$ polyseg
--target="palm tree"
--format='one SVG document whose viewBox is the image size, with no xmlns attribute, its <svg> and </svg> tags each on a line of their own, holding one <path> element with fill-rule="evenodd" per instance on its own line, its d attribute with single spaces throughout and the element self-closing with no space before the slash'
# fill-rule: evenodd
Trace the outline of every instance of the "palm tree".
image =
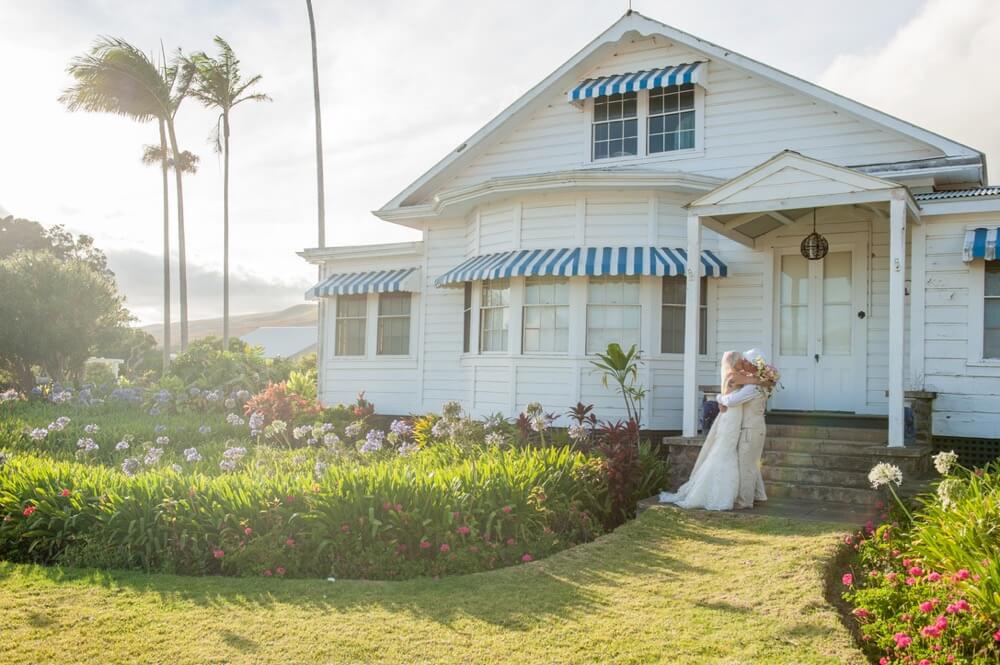
<svg viewBox="0 0 1000 665">
<path fill-rule="evenodd" d="M 167 168 L 173 170 L 176 164 L 170 151 L 164 152 L 160 145 L 151 144 L 143 146 L 143 153 L 141 161 L 144 165 L 162 164 L 165 160 Z M 197 173 L 200 157 L 186 150 L 181 152 L 181 169 L 184 174 L 193 174 Z"/>
<path fill-rule="evenodd" d="M 314 99 L 315 133 L 317 172 L 318 220 L 318 246 L 321 248 L 325 247 L 325 202 L 322 147 L 322 131 L 320 105 L 320 91 L 318 71 L 318 63 L 316 33 L 312 4 L 311 0 L 306 0 L 307 9 L 310 27 L 313 79 Z"/>
<path fill-rule="evenodd" d="M 219 50 L 219 57 L 214 59 L 202 53 L 194 54 L 189 60 L 194 68 L 195 76 L 190 94 L 207 107 L 219 109 L 219 118 L 212 137 L 215 149 L 223 154 L 224 162 L 223 214 L 224 238 L 224 250 L 223 271 L 224 275 L 223 302 L 223 349 L 229 349 L 229 185 L 230 163 L 230 114 L 234 107 L 246 101 L 271 101 L 270 97 L 265 94 L 248 92 L 262 79 L 258 74 L 244 80 L 239 69 L 239 62 L 229 44 L 219 35 L 213 39 Z"/>
<path fill-rule="evenodd" d="M 72 111 L 104 112 L 123 116 L 139 122 L 158 121 L 161 155 L 166 156 L 169 136 L 175 162 L 182 163 L 174 129 L 174 118 L 190 83 L 190 72 L 177 56 L 168 62 L 166 56 L 159 65 L 143 52 L 122 39 L 101 36 L 87 54 L 73 59 L 67 70 L 76 83 L 65 90 L 59 99 Z M 164 366 L 168 365 L 170 348 L 169 215 L 166 184 L 168 164 L 164 158 L 162 165 L 164 184 Z M 183 219 L 183 197 L 180 170 L 175 169 L 177 190 L 181 304 L 181 348 L 186 348 L 187 334 L 186 260 Z"/>
</svg>

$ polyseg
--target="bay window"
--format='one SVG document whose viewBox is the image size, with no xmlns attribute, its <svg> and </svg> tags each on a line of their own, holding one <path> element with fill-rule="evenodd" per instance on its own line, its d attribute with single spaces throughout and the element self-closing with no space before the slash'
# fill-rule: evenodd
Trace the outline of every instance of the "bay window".
<svg viewBox="0 0 1000 665">
<path fill-rule="evenodd" d="M 482 281 L 480 313 L 480 352 L 505 352 L 508 348 L 509 308 L 510 292 L 510 279 Z"/>
<path fill-rule="evenodd" d="M 664 276 L 662 280 L 661 309 L 661 352 L 683 354 L 685 341 L 686 295 L 687 279 L 683 276 Z M 700 289 L 699 326 L 699 355 L 707 354 L 707 278 L 702 277 Z"/>
<path fill-rule="evenodd" d="M 593 145 L 592 156 L 593 160 L 626 156 L 634 156 L 638 154 L 637 92 L 620 93 L 594 98 L 592 136 Z"/>
<path fill-rule="evenodd" d="M 547 352 L 562 353 L 568 352 L 569 328 L 569 287 L 567 278 L 543 278 L 526 278 L 522 322 L 523 329 L 522 334 L 523 353 Z"/>
<path fill-rule="evenodd" d="M 638 347 L 640 343 L 640 330 L 641 308 L 639 302 L 639 277 L 624 276 L 622 277 L 592 277 L 588 284 L 586 347 L 586 353 L 603 352 L 611 342 L 618 343 L 625 351 L 633 344 Z"/>
</svg>

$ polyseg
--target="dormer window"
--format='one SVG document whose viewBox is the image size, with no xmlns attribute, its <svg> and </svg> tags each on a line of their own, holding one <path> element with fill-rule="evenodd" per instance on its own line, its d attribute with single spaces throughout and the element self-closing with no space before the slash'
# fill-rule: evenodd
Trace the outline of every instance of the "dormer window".
<svg viewBox="0 0 1000 665">
<path fill-rule="evenodd" d="M 637 92 L 628 92 L 599 97 L 594 100 L 593 121 L 593 146 L 592 159 L 597 160 L 612 157 L 634 156 L 638 155 L 638 145 Z"/>
<path fill-rule="evenodd" d="M 648 154 L 691 149 L 695 148 L 695 96 L 694 85 L 686 84 L 679 86 L 672 86 L 649 91 L 648 138 Z"/>
</svg>

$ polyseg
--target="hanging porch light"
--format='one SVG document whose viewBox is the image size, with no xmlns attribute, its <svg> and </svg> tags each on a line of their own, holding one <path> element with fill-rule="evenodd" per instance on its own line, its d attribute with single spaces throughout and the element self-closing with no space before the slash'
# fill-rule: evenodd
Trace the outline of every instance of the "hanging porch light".
<svg viewBox="0 0 1000 665">
<path fill-rule="evenodd" d="M 827 255 L 829 248 L 829 243 L 825 237 L 817 233 L 816 228 L 816 209 L 814 208 L 812 212 L 813 216 L 813 231 L 801 241 L 800 250 L 802 256 L 809 260 L 818 260 L 822 259 Z"/>
</svg>

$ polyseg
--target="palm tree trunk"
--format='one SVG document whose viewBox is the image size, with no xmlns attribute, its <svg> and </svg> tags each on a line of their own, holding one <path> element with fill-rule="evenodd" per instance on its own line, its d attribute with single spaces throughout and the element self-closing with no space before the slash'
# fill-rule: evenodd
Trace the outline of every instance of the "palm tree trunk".
<svg viewBox="0 0 1000 665">
<path fill-rule="evenodd" d="M 318 218 L 318 244 L 320 248 L 325 247 L 325 204 L 322 145 L 322 132 L 320 106 L 320 92 L 318 72 L 318 63 L 316 33 L 312 4 L 311 0 L 306 0 L 310 29 L 312 55 L 313 75 L 315 124 L 316 130 L 315 134 L 316 148 L 317 172 Z"/>
<path fill-rule="evenodd" d="M 229 290 L 229 185 L 230 163 L 230 134 L 228 112 L 223 112 L 224 170 L 224 263 L 223 267 L 224 277 L 223 322 L 223 350 L 229 350 L 229 314 L 230 304 L 229 299 L 230 295 Z"/>
<path fill-rule="evenodd" d="M 162 339 L 163 347 L 163 366 L 164 372 L 170 363 L 171 329 L 170 267 L 169 210 L 167 143 L 164 120 L 160 120 L 159 125 L 161 156 L 163 196 L 162 206 L 163 210 L 163 335 Z"/>
<path fill-rule="evenodd" d="M 182 163 L 181 152 L 178 145 L 174 126 L 172 118 L 166 121 L 174 159 L 175 169 L 174 167 L 177 204 L 178 232 L 179 272 L 180 308 L 180 348 L 181 352 L 186 350 L 188 343 L 188 318 L 186 268 L 186 248 L 183 204 L 182 171 L 180 167 Z"/>
</svg>

